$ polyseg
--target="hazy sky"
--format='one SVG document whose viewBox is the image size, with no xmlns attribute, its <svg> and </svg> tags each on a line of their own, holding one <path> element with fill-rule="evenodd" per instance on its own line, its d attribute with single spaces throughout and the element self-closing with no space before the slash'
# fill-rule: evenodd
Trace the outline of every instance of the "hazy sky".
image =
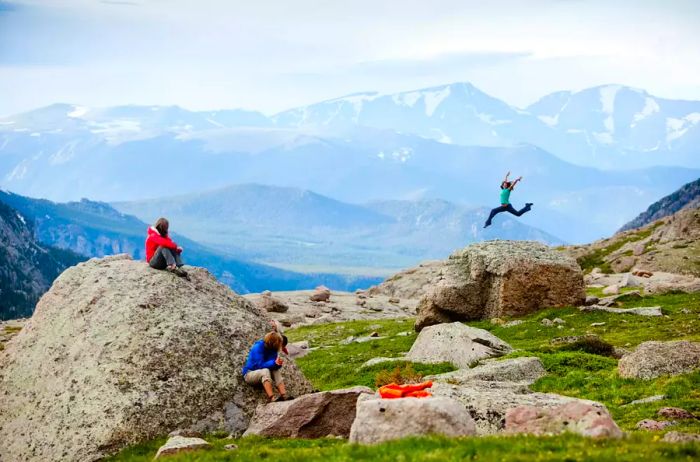
<svg viewBox="0 0 700 462">
<path fill-rule="evenodd" d="M 468 80 L 479 88 L 514 105 L 525 106 L 551 91 L 582 88 L 607 83 L 619 83 L 645 89 L 658 96 L 700 100 L 700 0 L 479 0 L 346 0 L 0 0 L 0 116 L 57 102 L 68 102 L 96 106 L 123 104 L 177 104 L 194 110 L 241 107 L 272 113 L 286 108 L 360 91 L 393 92 Z"/>
</svg>

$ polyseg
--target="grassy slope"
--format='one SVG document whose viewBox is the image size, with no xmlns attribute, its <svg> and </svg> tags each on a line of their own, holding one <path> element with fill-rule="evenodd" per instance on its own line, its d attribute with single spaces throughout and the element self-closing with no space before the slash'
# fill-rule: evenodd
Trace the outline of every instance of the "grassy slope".
<svg viewBox="0 0 700 462">
<path fill-rule="evenodd" d="M 489 330 L 520 350 L 512 356 L 533 355 L 541 358 L 549 374 L 534 384 L 533 389 L 596 400 L 607 405 L 618 424 L 631 435 L 622 441 L 589 440 L 572 435 L 553 437 L 496 437 L 457 439 L 429 438 L 405 440 L 367 447 L 351 445 L 342 440 L 324 439 L 311 441 L 293 440 L 227 439 L 215 436 L 208 438 L 215 445 L 212 450 L 172 457 L 173 461 L 257 460 L 263 458 L 297 461 L 347 461 L 351 460 L 408 461 L 430 460 L 533 461 L 587 460 L 608 461 L 666 460 L 699 460 L 700 444 L 672 445 L 659 442 L 663 432 L 634 431 L 635 422 L 645 418 L 654 418 L 661 407 L 676 405 L 700 415 L 700 371 L 682 376 L 645 381 L 618 378 L 615 359 L 579 351 L 562 351 L 550 343 L 555 337 L 593 333 L 615 346 L 631 348 L 646 340 L 688 339 L 700 341 L 700 294 L 670 294 L 623 301 L 624 307 L 661 305 L 666 316 L 658 318 L 592 312 L 584 313 L 572 308 L 546 310 L 523 318 L 524 324 L 507 328 L 485 321 L 469 324 Z M 395 321 L 365 321 L 304 327 L 288 331 L 291 341 L 308 339 L 312 347 L 322 347 L 297 362 L 318 389 L 329 389 L 357 384 L 371 385 L 378 370 L 396 367 L 393 363 L 378 365 L 370 370 L 357 369 L 365 360 L 377 356 L 398 356 L 409 349 L 416 335 L 396 336 L 401 332 L 411 331 L 411 320 Z M 125 450 L 112 460 L 120 461 L 150 461 L 163 439 Z M 375 331 L 386 338 L 363 343 L 340 344 L 348 335 L 361 336 Z M 631 401 L 657 394 L 667 394 L 665 401 L 621 407 Z M 668 430 L 700 432 L 700 421 L 681 422 Z M 562 329 L 541 326 L 540 319 L 559 317 L 567 321 Z M 418 371 L 430 372 L 449 369 L 447 365 L 415 366 Z M 237 443 L 240 450 L 230 452 L 222 449 L 224 444 Z M 606 322 L 602 327 L 590 327 L 594 322 Z"/>
</svg>

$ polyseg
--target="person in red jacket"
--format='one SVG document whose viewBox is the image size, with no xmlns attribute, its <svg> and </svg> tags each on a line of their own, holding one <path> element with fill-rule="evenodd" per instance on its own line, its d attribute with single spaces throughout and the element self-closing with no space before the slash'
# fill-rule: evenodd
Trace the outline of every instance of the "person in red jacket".
<svg viewBox="0 0 700 462">
<path fill-rule="evenodd" d="M 169 223 L 167 219 L 163 218 L 159 218 L 153 226 L 148 228 L 146 241 L 145 242 L 146 260 L 152 268 L 162 270 L 168 270 L 182 277 L 187 277 L 187 272 L 182 269 L 183 264 L 181 256 L 183 249 L 176 244 L 168 235 L 169 227 Z"/>
</svg>

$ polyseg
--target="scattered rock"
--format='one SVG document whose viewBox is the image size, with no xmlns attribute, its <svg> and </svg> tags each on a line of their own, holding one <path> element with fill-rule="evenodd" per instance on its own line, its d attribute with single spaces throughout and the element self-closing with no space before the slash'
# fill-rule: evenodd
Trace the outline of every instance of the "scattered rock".
<svg viewBox="0 0 700 462">
<path fill-rule="evenodd" d="M 560 318 L 555 318 L 552 322 L 554 323 L 552 324 L 562 325 L 566 323 L 567 322 Z"/>
<path fill-rule="evenodd" d="M 601 291 L 605 295 L 615 295 L 619 294 L 620 290 L 619 286 L 617 285 L 611 285 L 606 287 Z"/>
<path fill-rule="evenodd" d="M 340 436 L 347 438 L 350 434 L 350 430 L 356 414 L 356 404 L 360 396 L 364 394 L 373 395 L 374 391 L 366 387 L 355 387 L 346 389 L 322 392 L 305 395 L 290 401 L 275 402 L 264 405 L 258 407 L 244 436 L 255 435 L 278 438 L 318 438 L 328 436 Z"/>
<path fill-rule="evenodd" d="M 330 300 L 331 292 L 327 287 L 323 286 L 318 286 L 313 293 L 309 297 L 310 300 L 316 302 L 327 302 Z"/>
<path fill-rule="evenodd" d="M 681 408 L 671 407 L 664 407 L 657 412 L 657 415 L 664 418 L 676 420 L 693 419 L 698 419 L 693 413 Z"/>
<path fill-rule="evenodd" d="M 507 322 L 500 318 L 492 318 L 490 321 L 491 324 L 496 325 L 503 325 Z"/>
<path fill-rule="evenodd" d="M 587 306 L 594 305 L 598 303 L 600 299 L 598 298 L 600 297 L 592 296 L 588 296 L 585 298 L 584 305 Z"/>
<path fill-rule="evenodd" d="M 499 360 L 488 360 L 472 369 L 461 369 L 452 372 L 436 375 L 426 377 L 427 380 L 440 381 L 452 384 L 462 384 L 468 382 L 480 381 L 501 382 L 513 382 L 531 384 L 547 374 L 540 359 L 536 357 L 520 357 L 518 358 Z"/>
<path fill-rule="evenodd" d="M 575 260 L 540 243 L 524 241 L 489 241 L 470 245 L 450 256 L 443 270 L 442 280 L 437 281 L 419 303 L 415 329 L 420 330 L 426 326 L 459 320 L 491 319 L 496 317 L 519 316 L 533 312 L 543 307 L 578 305 L 585 300 L 583 277 L 580 268 Z"/>
<path fill-rule="evenodd" d="M 659 341 L 649 341 L 639 345 L 635 351 L 622 357 L 619 362 L 618 369 L 621 377 L 629 378 L 650 379 L 665 375 L 675 375 L 687 373 L 700 366 L 700 342 L 676 341 L 663 342 Z"/>
<path fill-rule="evenodd" d="M 376 338 L 380 336 L 378 332 L 374 331 L 376 332 L 372 332 L 369 336 L 369 337 Z"/>
<path fill-rule="evenodd" d="M 652 277 L 654 273 L 649 271 L 641 270 L 635 270 L 631 273 L 635 276 L 639 277 L 648 278 Z"/>
<path fill-rule="evenodd" d="M 299 342 L 289 343 L 287 346 L 288 356 L 293 359 L 294 359 L 306 356 L 310 351 L 308 341 L 301 341 Z"/>
<path fill-rule="evenodd" d="M 365 368 L 369 367 L 385 362 L 401 361 L 406 360 L 405 358 L 401 357 L 396 357 L 392 358 L 386 357 L 375 357 L 377 358 L 372 358 L 367 361 L 360 366 L 360 368 Z"/>
<path fill-rule="evenodd" d="M 257 403 L 263 400 L 263 394 L 244 383 L 241 370 L 250 346 L 270 328 L 266 313 L 219 282 L 203 268 L 188 268 L 189 280 L 151 269 L 146 263 L 121 255 L 84 262 L 65 271 L 42 298 L 26 328 L 6 345 L 0 360 L 0 459 L 82 461 L 102 458 L 126 446 L 164 434 L 176 428 L 192 428 L 198 431 L 216 431 L 239 432 L 245 429 Z M 311 386 L 290 359 L 282 370 L 291 393 L 297 396 L 311 391 Z"/>
<path fill-rule="evenodd" d="M 676 443 L 681 443 L 700 442 L 700 434 L 682 433 L 683 432 L 670 431 L 665 434 L 662 440 L 665 442 Z"/>
<path fill-rule="evenodd" d="M 675 425 L 677 423 L 670 421 L 658 421 L 650 419 L 645 419 L 638 422 L 635 426 L 635 428 L 640 429 L 652 431 L 658 431 L 663 429 L 669 426 Z"/>
<path fill-rule="evenodd" d="M 486 330 L 470 327 L 458 322 L 443 324 L 427 327 L 421 331 L 406 357 L 409 361 L 429 363 L 451 362 L 456 368 L 468 368 L 476 362 L 480 360 L 504 355 L 512 351 L 512 347 Z"/>
<path fill-rule="evenodd" d="M 554 325 L 554 322 L 551 320 L 547 318 L 545 318 L 540 321 L 540 323 L 544 326 L 545 326 L 549 327 Z"/>
<path fill-rule="evenodd" d="M 284 313 L 288 311 L 289 307 L 285 303 L 278 299 L 271 296 L 271 294 L 267 295 L 263 294 L 257 303 L 259 308 L 263 309 L 267 312 Z"/>
<path fill-rule="evenodd" d="M 618 314 L 630 314 L 644 316 L 662 316 L 661 306 L 647 307 L 638 307 L 625 309 L 617 308 L 613 308 L 602 306 L 593 305 L 589 306 L 580 307 L 580 311 L 600 311 Z"/>
<path fill-rule="evenodd" d="M 398 304 L 400 303 L 400 299 L 395 297 L 392 297 L 388 299 L 388 302 L 394 304 Z"/>
<path fill-rule="evenodd" d="M 175 436 L 168 439 L 166 443 L 158 449 L 157 453 L 154 459 L 157 459 L 166 456 L 211 447 L 210 443 L 200 438 L 191 438 L 180 436 Z"/>
<path fill-rule="evenodd" d="M 646 404 L 648 403 L 660 401 L 666 399 L 666 395 L 653 395 L 653 396 L 631 401 L 631 402 L 623 405 L 620 407 L 632 406 L 630 405 Z"/>
<path fill-rule="evenodd" d="M 373 444 L 391 440 L 414 436 L 431 435 L 442 435 L 455 437 L 472 435 L 476 433 L 474 421 L 467 410 L 460 403 L 450 399 L 434 397 L 430 398 L 405 398 L 393 399 L 369 398 L 357 400 L 357 414 L 350 433 L 350 443 Z"/>
<path fill-rule="evenodd" d="M 520 325 L 524 323 L 524 321 L 522 320 L 511 320 L 513 321 L 509 321 L 504 324 L 503 327 L 512 327 Z"/>
<path fill-rule="evenodd" d="M 590 324 L 591 327 L 598 327 L 606 325 L 606 322 L 595 322 Z"/>
<path fill-rule="evenodd" d="M 224 449 L 228 451 L 237 450 L 238 448 L 239 447 L 235 444 L 228 444 L 224 446 Z"/>
<path fill-rule="evenodd" d="M 262 296 L 272 296 L 272 292 L 270 290 L 266 290 L 261 293 Z"/>
<path fill-rule="evenodd" d="M 595 406 L 580 402 L 572 402 L 553 408 L 540 408 L 532 406 L 521 406 L 507 411 L 505 419 L 505 431 L 509 433 L 523 433 L 539 435 L 550 434 L 559 434 L 565 432 L 570 432 L 589 437 L 604 437 L 621 438 L 623 434 L 608 412 Z"/>
</svg>

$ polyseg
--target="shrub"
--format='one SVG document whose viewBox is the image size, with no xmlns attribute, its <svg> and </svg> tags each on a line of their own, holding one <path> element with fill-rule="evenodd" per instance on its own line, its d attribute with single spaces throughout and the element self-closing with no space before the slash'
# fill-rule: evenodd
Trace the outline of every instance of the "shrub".
<svg viewBox="0 0 700 462">
<path fill-rule="evenodd" d="M 383 370 L 378 373 L 375 378 L 375 386 L 380 387 L 392 383 L 401 384 L 418 383 L 423 380 L 423 375 L 422 375 L 414 370 L 412 365 L 409 363 L 402 367 L 398 366 L 392 370 Z"/>
</svg>

